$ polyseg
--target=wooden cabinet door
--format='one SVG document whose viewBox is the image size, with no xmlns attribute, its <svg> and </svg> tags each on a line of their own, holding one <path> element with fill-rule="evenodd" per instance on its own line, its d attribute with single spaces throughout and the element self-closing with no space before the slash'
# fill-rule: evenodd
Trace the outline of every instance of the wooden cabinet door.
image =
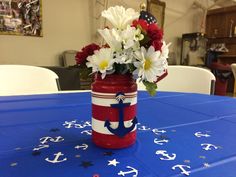
<svg viewBox="0 0 236 177">
<path fill-rule="evenodd" d="M 228 24 L 227 19 L 225 14 L 221 13 L 217 14 L 213 14 L 207 15 L 206 26 L 206 31 L 207 37 L 212 38 L 229 37 L 228 34 L 226 25 Z"/>
<path fill-rule="evenodd" d="M 226 24 L 227 22 L 226 26 L 227 32 L 227 37 L 235 37 L 234 30 L 235 32 L 236 22 L 236 11 L 232 12 L 226 13 Z"/>
</svg>

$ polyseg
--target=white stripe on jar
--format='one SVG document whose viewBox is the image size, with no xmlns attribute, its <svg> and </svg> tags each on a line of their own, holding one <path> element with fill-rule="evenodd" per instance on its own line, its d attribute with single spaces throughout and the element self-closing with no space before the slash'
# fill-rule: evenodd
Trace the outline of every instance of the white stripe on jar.
<svg viewBox="0 0 236 177">
<path fill-rule="evenodd" d="M 105 121 L 98 120 L 94 118 L 92 118 L 92 130 L 96 131 L 98 133 L 109 135 L 114 135 L 107 129 L 108 128 L 104 126 L 105 122 Z M 126 126 L 127 128 L 132 126 L 133 122 L 132 124 L 132 120 L 128 120 L 130 121 L 124 121 L 125 128 Z M 111 128 L 116 129 L 118 126 L 118 122 L 110 122 L 111 125 L 110 126 Z M 131 131 L 135 131 L 136 129 L 136 125 L 135 128 Z"/>
<path fill-rule="evenodd" d="M 92 92 L 92 104 L 100 106 L 103 106 L 110 107 L 111 104 L 116 104 L 119 102 L 116 99 L 116 94 L 108 93 L 102 93 L 96 92 Z M 124 103 L 132 103 L 129 105 L 133 105 L 137 104 L 137 92 L 133 92 L 131 93 L 125 93 L 125 96 Z"/>
</svg>

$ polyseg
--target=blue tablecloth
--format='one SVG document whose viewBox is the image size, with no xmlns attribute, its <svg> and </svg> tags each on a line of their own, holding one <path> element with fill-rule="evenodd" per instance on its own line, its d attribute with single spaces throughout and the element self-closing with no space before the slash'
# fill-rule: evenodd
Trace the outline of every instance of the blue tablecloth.
<svg viewBox="0 0 236 177">
<path fill-rule="evenodd" d="M 139 92 L 138 97 L 138 112 L 137 116 L 139 120 L 137 139 L 137 143 L 132 147 L 120 150 L 110 150 L 99 148 L 92 144 L 91 139 L 91 125 L 90 121 L 91 113 L 91 97 L 90 93 L 77 93 L 55 94 L 31 96 L 0 97 L 0 177 L 117 177 L 121 176 L 130 177 L 173 177 L 182 176 L 203 177 L 236 177 L 236 99 L 226 97 L 212 96 L 196 94 L 158 92 L 157 97 L 151 97 L 145 92 Z"/>
</svg>

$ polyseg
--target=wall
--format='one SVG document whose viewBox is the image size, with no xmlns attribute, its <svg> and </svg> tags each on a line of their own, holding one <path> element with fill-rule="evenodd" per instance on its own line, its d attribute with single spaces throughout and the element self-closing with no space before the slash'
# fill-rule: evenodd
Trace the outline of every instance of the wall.
<svg viewBox="0 0 236 177">
<path fill-rule="evenodd" d="M 0 35 L 0 64 L 25 64 L 42 66 L 59 65 L 58 56 L 65 50 L 78 50 L 83 46 L 91 42 L 97 28 L 95 17 L 99 17 L 100 13 L 94 11 L 95 7 L 93 2 L 104 1 L 102 0 L 43 0 L 43 31 L 44 35 L 42 38 L 4 35 Z M 200 25 L 203 14 L 203 11 L 193 7 L 192 5 L 194 0 L 161 0 L 166 2 L 166 11 L 164 31 L 165 35 L 165 40 L 172 43 L 170 50 L 179 64 L 180 57 L 180 39 L 183 33 L 188 33 L 200 31 Z M 115 5 L 116 4 L 134 8 L 139 11 L 139 4 L 146 1 L 144 0 L 109 0 L 108 6 Z M 198 0 L 203 3 L 207 0 Z"/>
<path fill-rule="evenodd" d="M 172 44 L 170 48 L 170 52 L 172 52 L 175 59 L 178 65 L 180 62 L 181 44 L 181 40 L 182 34 L 187 33 L 199 32 L 200 30 L 201 23 L 203 16 L 203 11 L 197 8 L 193 8 L 193 1 L 195 0 L 180 0 L 176 1 L 170 0 L 164 0 L 166 3 L 166 12 L 164 29 L 166 42 L 167 41 L 172 43 Z"/>
<path fill-rule="evenodd" d="M 88 0 L 43 0 L 43 37 L 26 37 L 22 36 L 0 35 L 0 64 L 26 64 L 31 65 L 44 66 L 59 65 L 58 57 L 64 50 L 79 49 L 91 41 L 90 29 L 89 14 L 89 5 Z"/>
</svg>

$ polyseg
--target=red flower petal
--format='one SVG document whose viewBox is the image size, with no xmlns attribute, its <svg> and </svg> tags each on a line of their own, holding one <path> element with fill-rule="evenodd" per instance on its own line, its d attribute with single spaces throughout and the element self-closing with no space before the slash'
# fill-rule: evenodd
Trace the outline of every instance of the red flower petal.
<svg viewBox="0 0 236 177">
<path fill-rule="evenodd" d="M 88 45 L 83 48 L 82 49 L 81 51 L 77 52 L 76 56 L 75 57 L 77 64 L 81 65 L 85 64 L 87 57 L 92 55 L 95 53 L 93 52 L 100 49 L 100 48 L 97 44 L 91 43 L 93 44 Z"/>
<path fill-rule="evenodd" d="M 142 19 L 138 19 L 140 20 L 134 20 L 132 24 L 133 27 L 137 28 L 138 24 L 144 31 L 147 31 L 148 27 L 148 23 L 144 20 Z"/>
</svg>

